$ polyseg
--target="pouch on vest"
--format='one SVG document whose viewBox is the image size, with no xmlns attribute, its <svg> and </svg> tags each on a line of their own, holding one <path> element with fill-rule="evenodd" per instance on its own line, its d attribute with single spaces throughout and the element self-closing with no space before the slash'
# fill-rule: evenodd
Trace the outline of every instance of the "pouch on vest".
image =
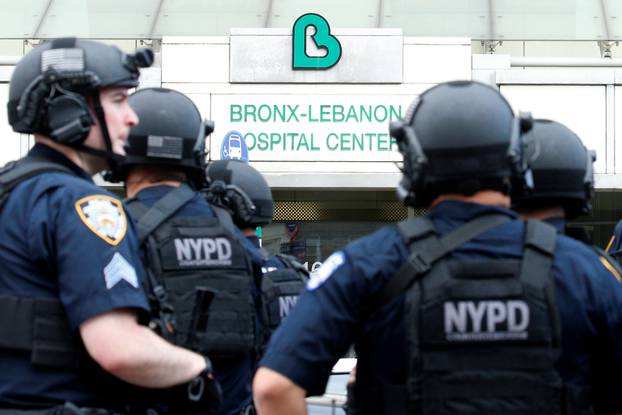
<svg viewBox="0 0 622 415">
<path fill-rule="evenodd" d="M 276 255 L 283 264 L 283 268 L 277 269 L 263 274 L 262 279 L 261 287 L 263 303 L 263 320 L 268 330 L 268 338 L 284 320 L 295 305 L 299 295 L 304 290 L 308 277 L 308 272 L 304 266 L 289 256 L 283 255 Z"/>
<path fill-rule="evenodd" d="M 170 217 L 161 223 L 146 238 L 142 246 L 146 260 L 145 266 L 165 292 L 176 317 L 176 338 L 178 343 L 213 357 L 222 356 L 231 356 L 249 352 L 257 347 L 256 324 L 256 314 L 252 290 L 253 280 L 252 267 L 248 253 L 234 235 L 216 218 L 201 217 Z M 197 302 L 207 290 L 214 295 L 209 307 Z M 144 210 L 136 200 L 127 205 L 133 213 Z M 141 215 L 137 215 L 139 224 Z"/>
<path fill-rule="evenodd" d="M 62 305 L 57 299 L 39 299 L 2 295 L 0 299 L 0 349 L 5 349 L 30 352 L 32 366 L 51 368 L 76 369 L 86 355 L 79 337 L 71 329 Z M 28 178 L 47 172 L 60 172 L 75 175 L 70 169 L 62 165 L 42 159 L 27 157 L 19 160 L 7 163 L 0 171 L 0 208 L 4 205 L 13 189 Z"/>
</svg>

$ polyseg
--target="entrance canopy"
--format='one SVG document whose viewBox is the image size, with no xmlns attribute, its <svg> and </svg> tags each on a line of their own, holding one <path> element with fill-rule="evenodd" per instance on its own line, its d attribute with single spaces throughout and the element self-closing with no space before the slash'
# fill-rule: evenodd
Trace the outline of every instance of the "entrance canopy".
<svg viewBox="0 0 622 415">
<path fill-rule="evenodd" d="M 290 27 L 299 15 L 312 12 L 325 16 L 333 27 L 350 28 L 401 28 L 405 36 L 433 36 L 468 37 L 475 40 L 585 40 L 609 41 L 622 39 L 622 2 L 618 0 L 328 0 L 56 0 L 28 0 L 24 1 L 2 1 L 0 17 L 0 39 L 51 38 L 71 34 L 81 37 L 98 39 L 158 39 L 164 36 L 199 36 L 228 35 L 230 28 Z"/>
</svg>

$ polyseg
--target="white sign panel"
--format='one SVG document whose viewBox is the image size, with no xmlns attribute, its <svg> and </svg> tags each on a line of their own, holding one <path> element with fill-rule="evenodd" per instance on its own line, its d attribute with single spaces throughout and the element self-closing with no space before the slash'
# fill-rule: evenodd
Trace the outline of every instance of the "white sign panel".
<svg viewBox="0 0 622 415">
<path fill-rule="evenodd" d="M 260 161 L 323 161 L 356 162 L 360 161 L 389 162 L 401 160 L 396 144 L 389 134 L 389 122 L 397 120 L 404 116 L 414 96 L 410 95 L 223 95 L 216 94 L 212 96 L 212 119 L 216 122 L 216 131 L 211 135 L 211 159 L 227 158 L 246 159 L 253 162 Z"/>
<path fill-rule="evenodd" d="M 297 71 L 292 69 L 292 34 L 290 29 L 232 29 L 230 40 L 230 82 L 235 83 L 288 83 L 292 82 L 307 83 L 401 83 L 403 79 L 402 71 L 403 65 L 403 39 L 401 29 L 336 29 L 333 34 L 340 42 L 342 55 L 337 64 L 327 70 L 307 70 Z M 309 53 L 317 54 L 314 44 L 307 35 L 307 41 Z M 325 53 L 318 49 L 320 54 Z"/>
</svg>

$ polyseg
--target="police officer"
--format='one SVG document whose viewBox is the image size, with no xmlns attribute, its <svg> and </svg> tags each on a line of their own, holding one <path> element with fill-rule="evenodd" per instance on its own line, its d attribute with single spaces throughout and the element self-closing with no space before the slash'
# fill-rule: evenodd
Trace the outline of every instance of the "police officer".
<svg viewBox="0 0 622 415">
<path fill-rule="evenodd" d="M 513 202 L 521 217 L 528 219 L 540 219 L 554 226 L 558 232 L 579 240 L 591 246 L 594 250 L 602 263 L 611 273 L 610 277 L 622 281 L 622 271 L 616 262 L 598 247 L 592 246 L 587 234 L 567 225 L 566 221 L 592 212 L 591 202 L 594 192 L 593 163 L 596 158 L 595 153 L 586 149 L 577 135 L 563 124 L 549 120 L 539 119 L 534 121 L 533 129 L 526 136 L 526 140 L 533 140 L 536 156 L 531 165 L 534 181 L 534 188 L 530 191 L 513 195 Z M 613 391 L 621 385 L 613 379 L 594 378 L 593 383 L 593 402 L 598 413 L 606 413 L 615 411 L 616 407 L 608 401 L 607 396 L 615 396 Z M 594 364 L 609 365 L 613 363 L 596 359 Z"/>
<path fill-rule="evenodd" d="M 506 100 L 493 88 L 473 81 L 458 81 L 440 84 L 426 91 L 417 99 L 402 122 L 392 125 L 391 131 L 404 158 L 403 175 L 397 194 L 410 206 L 430 208 L 426 215 L 389 227 L 354 242 L 331 256 L 310 280 L 295 309 L 273 337 L 254 380 L 254 396 L 260 414 L 304 414 L 304 396 L 323 393 L 332 366 L 353 341 L 358 357 L 355 404 L 358 414 L 540 413 L 588 413 L 591 407 L 590 384 L 594 378 L 614 378 L 615 372 L 594 362 L 607 359 L 615 367 L 622 359 L 622 323 L 619 305 L 622 300 L 622 290 L 589 247 L 556 233 L 554 228 L 539 221 L 521 222 L 510 208 L 510 178 L 527 182 L 522 133 L 529 128 L 529 117 L 515 117 Z M 616 395 L 606 397 L 614 403 Z"/>
<path fill-rule="evenodd" d="M 613 234 L 610 239 L 605 249 L 605 251 L 615 259 L 618 263 L 622 264 L 622 219 L 615 225 Z"/>
<path fill-rule="evenodd" d="M 274 211 L 274 203 L 270 187 L 261 173 L 245 161 L 235 160 L 217 160 L 211 162 L 206 170 L 207 181 L 211 184 L 206 194 L 211 202 L 230 211 L 234 223 L 253 245 L 261 260 L 263 276 L 261 280 L 263 326 L 266 330 L 263 343 L 265 344 L 271 335 L 287 316 L 296 303 L 299 295 L 308 279 L 308 272 L 304 265 L 291 256 L 282 254 L 270 255 L 262 248 L 256 233 L 256 227 L 271 224 Z"/>
<path fill-rule="evenodd" d="M 134 390 L 129 384 L 150 388 L 166 388 L 176 385 L 180 396 L 195 398 L 199 407 L 204 401 L 200 393 L 188 394 L 189 387 L 202 386 L 212 376 L 202 355 L 168 344 L 139 322 L 147 314 L 148 305 L 141 286 L 143 274 L 136 252 L 137 245 L 132 227 L 119 198 L 93 184 L 91 176 L 119 162 L 129 130 L 139 120 L 127 103 L 128 89 L 138 85 L 139 67 L 149 66 L 154 58 L 151 50 L 140 50 L 134 55 L 126 55 L 116 48 L 92 41 L 63 38 L 47 42 L 28 53 L 15 67 L 9 88 L 8 119 L 15 132 L 34 134 L 35 144 L 26 157 L 8 164 L 0 173 L 0 265 L 0 413 L 109 413 L 124 413 Z"/>
<path fill-rule="evenodd" d="M 526 141 L 533 142 L 532 149 L 535 157 L 530 166 L 534 180 L 534 188 L 527 192 L 513 192 L 512 199 L 515 208 L 523 218 L 541 219 L 552 225 L 560 232 L 590 244 L 587 234 L 577 231 L 577 228 L 567 227 L 567 221 L 592 212 L 591 203 L 594 191 L 593 163 L 596 158 L 595 152 L 587 150 L 577 135 L 563 124 L 551 120 L 539 119 L 534 121 L 533 129 L 525 136 Z"/>
<path fill-rule="evenodd" d="M 613 234 L 610 239 L 605 249 L 606 252 L 613 257 L 620 263 L 622 254 L 622 219 L 615 225 Z"/>
<path fill-rule="evenodd" d="M 543 119 L 535 119 L 531 130 L 524 137 L 525 141 L 530 143 L 530 150 L 533 154 L 534 158 L 530 165 L 534 183 L 533 188 L 526 192 L 513 192 L 512 199 L 516 209 L 524 216 L 545 220 L 555 227 L 561 233 L 565 232 L 566 220 L 573 219 L 581 215 L 592 213 L 591 201 L 593 193 L 593 163 L 596 157 L 595 153 L 586 149 L 578 136 L 564 125 L 554 121 Z"/>
<path fill-rule="evenodd" d="M 142 121 L 131 129 L 126 149 L 127 157 L 117 168 L 112 179 L 124 180 L 129 199 L 127 205 L 136 223 L 141 252 L 147 273 L 147 288 L 153 311 L 152 323 L 164 337 L 173 342 L 209 355 L 213 362 L 215 373 L 223 389 L 223 404 L 217 413 L 238 415 L 251 404 L 250 384 L 255 363 L 254 354 L 259 340 L 256 307 L 258 290 L 255 284 L 255 269 L 244 238 L 239 230 L 234 227 L 226 212 L 210 207 L 203 194 L 197 191 L 204 183 L 205 140 L 213 128 L 212 123 L 203 121 L 197 108 L 187 96 L 172 90 L 161 88 L 147 88 L 130 95 L 129 103 Z"/>
</svg>

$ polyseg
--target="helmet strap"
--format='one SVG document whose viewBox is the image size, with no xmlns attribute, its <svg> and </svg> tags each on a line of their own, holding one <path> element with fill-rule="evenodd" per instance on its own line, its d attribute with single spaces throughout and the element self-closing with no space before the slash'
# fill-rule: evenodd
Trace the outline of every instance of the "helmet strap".
<svg viewBox="0 0 622 415">
<path fill-rule="evenodd" d="M 123 159 L 123 156 L 113 153 L 112 143 L 105 118 L 105 113 L 101 103 L 99 91 L 95 90 L 91 95 L 94 111 L 100 126 L 105 146 L 105 150 L 94 149 L 94 148 L 81 144 L 77 147 L 82 151 L 89 154 L 104 158 L 108 161 L 108 166 L 111 171 L 115 171 L 119 162 Z"/>
</svg>

